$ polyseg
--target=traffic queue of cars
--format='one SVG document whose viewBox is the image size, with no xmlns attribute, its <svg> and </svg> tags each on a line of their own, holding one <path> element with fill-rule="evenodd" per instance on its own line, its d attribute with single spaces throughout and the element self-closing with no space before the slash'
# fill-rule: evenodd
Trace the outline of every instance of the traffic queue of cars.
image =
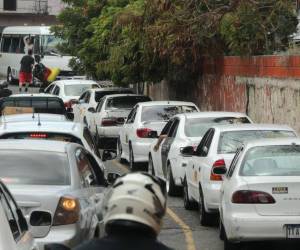
<svg viewBox="0 0 300 250">
<path fill-rule="evenodd" d="M 199 221 L 202 226 L 208 226 L 219 223 L 220 237 L 224 242 L 224 250 L 240 249 L 242 243 L 250 241 L 300 239 L 300 217 L 298 188 L 300 181 L 300 142 L 294 129 L 284 125 L 264 124 L 255 124 L 246 114 L 231 112 L 201 112 L 194 103 L 173 101 L 152 101 L 148 96 L 133 94 L 130 89 L 100 88 L 95 82 L 87 81 L 64 80 L 55 82 L 45 90 L 46 94 L 32 95 L 16 95 L 0 101 L 0 106 L 2 113 L 0 128 L 0 157 L 6 156 L 6 160 L 0 163 L 0 178 L 7 185 L 16 199 L 15 208 L 21 218 L 27 217 L 30 230 L 37 241 L 27 240 L 37 249 L 42 249 L 45 244 L 52 242 L 62 243 L 71 247 L 75 246 L 84 239 L 89 239 L 99 234 L 101 221 L 101 202 L 108 179 L 113 180 L 117 175 L 106 170 L 102 162 L 113 157 L 109 152 L 114 148 L 121 162 L 128 162 L 131 171 L 147 169 L 149 173 L 166 181 L 166 190 L 170 196 L 183 196 L 183 206 L 187 209 L 198 208 Z M 60 94 L 67 96 L 59 103 L 60 111 L 52 106 L 55 98 L 61 100 Z M 24 225 L 14 227 L 28 229 L 26 220 L 22 220 Z M 19 109 L 24 109 L 25 114 L 17 114 Z M 14 235 L 9 216 L 8 223 Z M 39 196 L 37 190 L 44 190 Z"/>
</svg>

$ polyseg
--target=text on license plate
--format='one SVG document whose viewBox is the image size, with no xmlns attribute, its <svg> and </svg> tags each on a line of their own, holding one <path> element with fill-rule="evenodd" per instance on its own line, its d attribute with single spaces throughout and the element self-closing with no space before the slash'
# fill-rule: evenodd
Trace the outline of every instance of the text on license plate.
<svg viewBox="0 0 300 250">
<path fill-rule="evenodd" d="M 289 239 L 295 239 L 299 238 L 300 240 L 300 225 L 286 225 L 286 237 Z"/>
</svg>

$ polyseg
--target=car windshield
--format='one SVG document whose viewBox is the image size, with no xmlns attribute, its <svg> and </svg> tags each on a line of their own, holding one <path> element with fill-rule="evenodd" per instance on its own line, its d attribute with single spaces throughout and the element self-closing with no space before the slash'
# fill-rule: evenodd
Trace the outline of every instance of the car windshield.
<svg viewBox="0 0 300 250">
<path fill-rule="evenodd" d="M 207 130 L 211 127 L 217 124 L 234 124 L 251 123 L 247 117 L 207 117 L 203 118 L 192 118 L 187 120 L 185 124 L 185 129 L 184 129 L 186 137 L 203 137 Z"/>
<path fill-rule="evenodd" d="M 265 138 L 279 138 L 292 137 L 296 137 L 295 133 L 293 131 L 277 130 L 244 130 L 242 131 L 234 131 L 222 132 L 220 136 L 218 147 L 218 154 L 232 154 L 236 152 L 237 148 L 241 146 L 244 142 L 251 140 Z"/>
<path fill-rule="evenodd" d="M 100 87 L 96 84 L 69 84 L 64 86 L 65 95 L 68 96 L 79 96 L 87 90 L 90 89 L 96 88 Z"/>
<path fill-rule="evenodd" d="M 141 119 L 142 122 L 153 121 L 166 121 L 168 120 L 176 114 L 185 113 L 197 112 L 197 108 L 195 106 L 187 105 L 155 105 L 153 106 L 146 106 L 142 108 L 142 112 Z"/>
<path fill-rule="evenodd" d="M 130 94 L 134 93 L 130 90 L 109 90 L 111 91 L 106 90 L 104 91 L 99 91 L 95 92 L 95 100 L 96 102 L 100 102 L 101 98 L 102 98 L 107 95 L 118 94 Z"/>
<path fill-rule="evenodd" d="M 43 55 L 57 56 L 61 55 L 61 52 L 59 51 L 58 46 L 64 41 L 60 38 L 56 37 L 53 35 L 42 35 L 41 38 L 41 50 Z"/>
<path fill-rule="evenodd" d="M 0 177 L 6 184 L 23 185 L 70 185 L 70 172 L 68 159 L 66 153 L 51 152 L 45 151 L 23 150 L 0 150 Z"/>
<path fill-rule="evenodd" d="M 2 101 L 0 109 L 1 109 L 1 113 L 9 114 L 24 113 L 32 112 L 39 113 L 60 114 L 62 115 L 65 114 L 65 108 L 62 101 L 52 98 L 9 98 Z M 26 109 L 33 106 L 33 110 L 28 109 Z M 7 108 L 7 107 L 11 107 L 12 108 Z M 24 108 L 23 110 L 20 108 Z"/>
<path fill-rule="evenodd" d="M 245 176 L 300 176 L 300 145 L 273 145 L 271 146 L 262 146 L 251 148 L 247 153 L 240 170 L 240 175 Z"/>
<path fill-rule="evenodd" d="M 106 103 L 106 110 L 119 109 L 132 109 L 136 104 L 140 102 L 145 102 L 150 101 L 152 100 L 148 97 L 146 96 L 122 96 L 118 97 L 113 97 L 108 99 Z"/>
<path fill-rule="evenodd" d="M 28 132 L 10 133 L 4 134 L 0 136 L 0 139 L 38 139 L 47 140 L 60 141 L 76 143 L 82 145 L 83 145 L 81 140 L 78 138 L 74 136 L 69 134 L 60 133 L 38 132 L 40 131 L 36 132 L 32 131 L 34 132 Z"/>
</svg>

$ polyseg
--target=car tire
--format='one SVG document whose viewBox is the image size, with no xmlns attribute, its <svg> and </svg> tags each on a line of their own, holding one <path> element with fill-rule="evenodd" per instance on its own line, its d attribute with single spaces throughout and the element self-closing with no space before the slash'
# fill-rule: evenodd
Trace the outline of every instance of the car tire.
<svg viewBox="0 0 300 250">
<path fill-rule="evenodd" d="M 122 147 L 120 138 L 118 138 L 117 143 L 117 156 L 119 160 L 119 162 L 123 164 L 127 162 L 126 161 L 123 157 L 122 159 Z"/>
<path fill-rule="evenodd" d="M 148 173 L 154 176 L 155 176 L 155 171 L 153 163 L 153 160 L 151 154 L 149 155 L 148 166 Z"/>
<path fill-rule="evenodd" d="M 197 203 L 193 201 L 191 201 L 189 197 L 188 186 L 187 181 L 185 176 L 183 184 L 183 198 L 184 208 L 187 210 L 195 210 L 197 207 Z"/>
<path fill-rule="evenodd" d="M 134 161 L 134 155 L 133 150 L 131 144 L 129 144 L 129 167 L 131 171 L 132 172 L 136 171 L 136 163 Z"/>
<path fill-rule="evenodd" d="M 203 226 L 210 226 L 214 224 L 215 220 L 215 214 L 211 214 L 209 213 L 205 210 L 205 206 L 203 192 L 201 187 L 200 185 L 199 192 L 199 202 L 198 206 L 199 214 L 200 224 Z"/>
<path fill-rule="evenodd" d="M 181 188 L 176 185 L 174 180 L 171 165 L 169 161 L 167 164 L 167 168 L 166 183 L 167 187 L 166 185 L 168 195 L 173 196 L 179 196 L 181 192 Z"/>
</svg>

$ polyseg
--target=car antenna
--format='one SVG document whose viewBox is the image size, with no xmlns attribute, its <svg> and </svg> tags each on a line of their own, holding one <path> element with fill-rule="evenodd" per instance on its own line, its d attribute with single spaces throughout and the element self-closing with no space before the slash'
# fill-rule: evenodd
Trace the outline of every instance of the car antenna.
<svg viewBox="0 0 300 250">
<path fill-rule="evenodd" d="M 40 115 L 38 112 L 38 126 L 41 126 Z"/>
</svg>

